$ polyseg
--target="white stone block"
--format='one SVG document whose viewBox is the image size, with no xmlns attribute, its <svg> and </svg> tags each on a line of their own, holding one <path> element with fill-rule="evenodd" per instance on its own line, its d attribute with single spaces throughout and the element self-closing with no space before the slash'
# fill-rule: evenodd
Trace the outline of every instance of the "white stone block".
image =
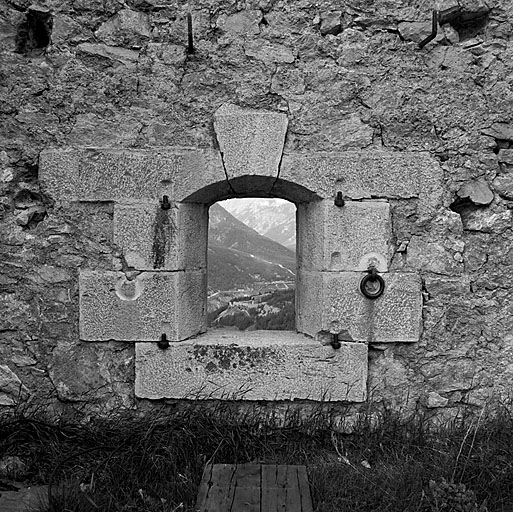
<svg viewBox="0 0 513 512">
<path fill-rule="evenodd" d="M 267 400 L 291 400 L 298 399 L 361 402 L 366 399 L 367 363 L 367 345 L 358 343 L 342 343 L 341 348 L 337 350 L 302 335 L 284 331 L 257 331 L 242 333 L 237 331 L 215 330 L 197 338 L 173 344 L 166 350 L 160 350 L 155 343 L 136 343 L 136 395 L 140 398 L 159 399 L 163 398 Z"/>
<path fill-rule="evenodd" d="M 81 271 L 79 277 L 80 313 L 80 339 L 86 341 L 158 341 L 164 332 L 169 340 L 183 340 L 206 330 L 206 272 L 202 270 L 182 272 L 142 272 L 133 279 L 129 281 L 123 272 L 89 271 Z"/>
<path fill-rule="evenodd" d="M 421 315 L 422 311 L 421 278 L 415 273 L 385 273 L 381 275 L 385 282 L 385 289 L 382 296 L 373 300 L 366 298 L 360 291 L 360 281 L 367 273 L 359 272 L 317 272 L 301 271 L 298 275 L 298 289 L 301 289 L 297 313 L 298 323 L 297 327 L 298 331 L 317 338 L 323 337 L 325 332 L 347 333 L 352 340 L 359 342 L 415 342 L 419 340 L 421 332 Z"/>
<path fill-rule="evenodd" d="M 242 109 L 232 105 L 224 105 L 214 114 L 214 127 L 221 152 L 223 156 L 224 164 L 227 175 L 233 188 L 239 193 L 237 177 L 257 175 L 276 178 L 278 174 L 288 122 L 286 114 Z M 248 193 L 248 180 L 246 179 L 240 193 Z M 274 183 L 269 179 L 269 193 Z"/>
<path fill-rule="evenodd" d="M 381 272 L 388 271 L 389 243 L 391 235 L 390 210 L 389 204 L 384 201 L 366 201 L 360 202 L 346 201 L 344 207 L 337 207 L 331 199 L 298 205 L 298 244 L 302 251 L 298 255 L 299 268 L 306 270 L 341 271 L 365 271 L 372 265 Z"/>
<path fill-rule="evenodd" d="M 229 195 L 230 191 L 218 152 L 207 150 L 180 148 L 143 150 L 88 148 L 72 150 L 53 150 L 43 151 L 40 158 L 40 179 L 45 190 L 55 199 L 63 201 L 116 201 L 124 203 L 153 202 L 157 204 L 163 195 L 168 195 L 171 200 L 180 201 L 203 187 L 217 183 L 221 193 Z"/>
<path fill-rule="evenodd" d="M 138 270 L 190 270 L 206 268 L 208 217 L 208 211 L 206 206 L 202 204 L 171 203 L 170 208 L 166 210 L 154 203 L 147 204 L 115 204 L 114 209 L 114 242 L 122 251 L 127 264 Z"/>
</svg>

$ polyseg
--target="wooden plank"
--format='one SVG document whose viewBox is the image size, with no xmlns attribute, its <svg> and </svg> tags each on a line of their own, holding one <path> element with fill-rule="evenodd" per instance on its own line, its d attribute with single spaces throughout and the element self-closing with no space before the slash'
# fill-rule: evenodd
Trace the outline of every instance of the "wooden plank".
<svg viewBox="0 0 513 512">
<path fill-rule="evenodd" d="M 205 468 L 197 499 L 196 508 L 199 512 L 313 512 L 310 490 L 305 466 L 289 465 L 268 465 L 248 464 L 238 465 L 216 464 Z"/>
<path fill-rule="evenodd" d="M 262 484 L 261 495 L 261 511 L 278 512 L 279 510 L 277 487 L 277 465 L 263 465 L 262 469 L 261 486 Z"/>
<path fill-rule="evenodd" d="M 234 476 L 236 469 L 236 465 L 222 464 L 215 464 L 209 472 L 205 470 L 197 500 L 196 509 L 202 512 L 224 512 L 229 510 L 230 505 L 233 500 L 233 492 Z"/>
<path fill-rule="evenodd" d="M 313 507 L 310 489 L 307 472 L 305 466 L 298 466 L 298 473 L 299 489 L 301 500 L 301 512 L 313 512 Z"/>
<path fill-rule="evenodd" d="M 260 504 L 261 482 L 261 465 L 255 464 L 246 464 L 237 466 L 235 481 L 235 487 L 234 498 L 229 512 L 261 512 Z"/>
</svg>

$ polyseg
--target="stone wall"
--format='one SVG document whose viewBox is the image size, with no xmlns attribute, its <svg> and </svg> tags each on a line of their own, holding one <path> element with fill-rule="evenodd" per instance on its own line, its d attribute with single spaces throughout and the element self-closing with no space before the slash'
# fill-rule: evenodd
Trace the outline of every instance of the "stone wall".
<svg viewBox="0 0 513 512">
<path fill-rule="evenodd" d="M 511 29 L 513 2 L 502 0 L 445 2 L 385 1 L 323 2 L 301 1 L 193 2 L 191 9 L 194 32 L 194 53 L 187 53 L 187 3 L 155 0 L 49 1 L 37 5 L 21 0 L 0 0 L 0 160 L 1 164 L 0 279 L 0 404 L 8 409 L 26 400 L 49 405 L 58 413 L 79 410 L 91 412 L 136 407 L 140 402 L 135 396 L 135 347 L 108 332 L 84 343 L 79 332 L 79 273 L 90 284 L 98 272 L 127 270 L 125 224 L 137 226 L 147 211 L 144 206 L 116 203 L 131 194 L 132 181 L 123 174 L 126 168 L 157 169 L 169 148 L 195 148 L 207 162 L 221 151 L 229 159 L 221 167 L 236 187 L 245 176 L 245 163 L 232 159 L 219 132 L 228 105 L 286 117 L 281 159 L 254 153 L 254 183 L 270 168 L 278 169 L 277 195 L 284 197 L 291 182 L 330 199 L 340 188 L 348 201 L 385 200 L 390 213 L 386 272 L 418 276 L 422 294 L 422 332 L 419 340 L 364 340 L 368 349 L 367 395 L 370 402 L 392 404 L 406 413 L 419 406 L 439 410 L 448 415 L 465 405 L 479 406 L 495 397 L 506 398 L 513 382 L 513 245 L 512 241 L 513 149 Z M 315 257 L 318 240 L 303 262 L 319 257 L 325 290 L 333 289 L 327 271 L 341 271 L 346 263 L 356 271 L 359 261 L 332 259 L 333 247 Z M 432 10 L 458 7 L 439 27 L 437 37 L 420 50 L 418 43 L 430 33 Z M 95 164 L 106 158 L 110 176 L 118 180 L 117 197 L 105 195 L 107 184 L 94 175 Z M 39 182 L 47 154 L 59 159 L 60 178 L 52 185 Z M 76 156 L 86 152 L 93 165 L 75 180 Z M 174 183 L 191 190 L 186 178 L 163 184 L 172 188 L 170 195 L 187 196 Z M 204 166 L 207 186 L 219 165 L 216 157 Z M 183 156 L 165 164 L 171 169 L 198 163 Z M 144 251 L 133 251 L 131 265 L 149 263 Z M 216 198 L 245 191 L 215 189 Z M 150 179 L 144 201 L 155 201 Z M 368 168 L 378 168 L 371 181 L 363 179 Z M 180 266 L 178 252 L 168 260 Z M 193 203 L 206 203 L 205 197 L 195 196 Z M 72 184 L 63 196 L 54 192 Z M 404 169 L 391 178 L 388 170 Z"/>
</svg>

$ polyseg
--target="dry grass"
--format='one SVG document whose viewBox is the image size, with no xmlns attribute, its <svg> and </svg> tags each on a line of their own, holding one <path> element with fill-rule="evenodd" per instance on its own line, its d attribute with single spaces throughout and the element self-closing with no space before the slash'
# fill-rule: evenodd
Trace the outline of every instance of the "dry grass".
<svg viewBox="0 0 513 512">
<path fill-rule="evenodd" d="M 337 432 L 326 415 L 316 410 L 306 419 L 293 412 L 278 427 L 271 416 L 264 418 L 250 410 L 243 416 L 227 403 L 218 407 L 183 410 L 141 419 L 121 417 L 93 421 L 86 425 L 54 425 L 24 413 L 0 422 L 0 455 L 18 455 L 30 464 L 32 483 L 50 484 L 50 503 L 39 512 L 146 511 L 151 512 L 192 511 L 203 468 L 207 461 L 230 463 L 256 462 L 307 465 L 316 512 L 364 511 L 480 512 L 513 510 L 513 420 L 506 407 L 492 418 L 463 419 L 432 432 L 419 416 L 403 423 L 389 413 L 373 423 L 363 416 L 355 433 L 350 435 Z"/>
</svg>

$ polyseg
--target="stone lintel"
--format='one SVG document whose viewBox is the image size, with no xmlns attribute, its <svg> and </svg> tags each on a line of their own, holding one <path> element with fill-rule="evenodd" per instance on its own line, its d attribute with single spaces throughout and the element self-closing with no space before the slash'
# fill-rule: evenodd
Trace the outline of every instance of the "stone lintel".
<svg viewBox="0 0 513 512">
<path fill-rule="evenodd" d="M 79 149 L 53 150 L 42 151 L 40 158 L 40 179 L 46 191 L 54 198 L 61 201 L 113 201 L 125 203 L 134 202 L 157 202 L 166 194 L 170 200 L 179 201 L 205 186 L 218 182 L 224 183 L 225 189 L 229 190 L 219 153 L 215 151 L 189 148 L 154 148 L 150 150 L 130 149 L 83 148 Z"/>
<path fill-rule="evenodd" d="M 344 152 L 294 153 L 283 156 L 280 174 L 280 178 L 302 185 L 324 198 L 334 198 L 339 190 L 347 198 L 356 200 L 368 198 L 411 198 L 418 197 L 428 192 L 424 186 L 427 182 L 432 187 L 440 187 L 442 172 L 437 161 L 425 153 L 372 151 L 348 151 Z"/>
<path fill-rule="evenodd" d="M 229 181 L 242 176 L 253 175 L 266 176 L 277 178 L 288 124 L 287 116 L 281 113 L 242 109 L 233 105 L 224 105 L 214 113 L 214 127 Z M 238 187 L 236 180 L 231 186 Z M 234 192 L 239 192 L 236 187 Z"/>
<path fill-rule="evenodd" d="M 339 271 L 364 271 L 373 266 L 382 272 L 388 271 L 389 249 L 389 242 L 391 235 L 390 207 L 387 201 L 346 201 L 343 207 L 336 207 L 332 199 L 298 205 L 298 242 L 301 249 L 299 256 L 299 268 L 306 270 Z"/>
<path fill-rule="evenodd" d="M 367 274 L 363 272 L 317 272 L 299 271 L 297 288 L 301 290 L 298 306 L 298 331 L 320 339 L 327 332 L 348 334 L 352 340 L 359 342 L 416 342 L 420 339 L 421 329 L 422 298 L 421 291 L 421 280 L 417 273 L 385 273 L 381 274 L 385 282 L 385 290 L 382 296 L 373 300 L 366 298 L 359 289 L 361 279 Z"/>
<path fill-rule="evenodd" d="M 123 204 L 114 204 L 114 241 L 122 251 L 127 265 L 139 270 L 194 270 L 206 268 L 208 216 L 207 207 L 202 204 L 172 202 L 169 209 L 162 209 L 160 205 L 155 203 Z"/>
<path fill-rule="evenodd" d="M 223 330 L 215 330 L 197 338 L 174 344 L 166 350 L 160 350 L 156 344 L 136 343 L 136 396 L 143 398 L 271 400 L 292 400 L 296 399 L 360 402 L 366 400 L 367 362 L 367 345 L 357 343 L 342 343 L 341 348 L 337 350 L 302 335 L 284 331 L 256 331 L 245 333 Z"/>
<path fill-rule="evenodd" d="M 123 272 L 93 271 L 81 271 L 79 277 L 80 313 L 80 339 L 86 341 L 106 341 L 111 340 L 132 342 L 137 341 L 158 341 L 164 333 L 170 341 L 185 339 L 204 331 L 206 327 L 205 323 L 206 271 L 200 270 L 183 272 L 142 272 L 133 279 L 129 281 Z"/>
</svg>

